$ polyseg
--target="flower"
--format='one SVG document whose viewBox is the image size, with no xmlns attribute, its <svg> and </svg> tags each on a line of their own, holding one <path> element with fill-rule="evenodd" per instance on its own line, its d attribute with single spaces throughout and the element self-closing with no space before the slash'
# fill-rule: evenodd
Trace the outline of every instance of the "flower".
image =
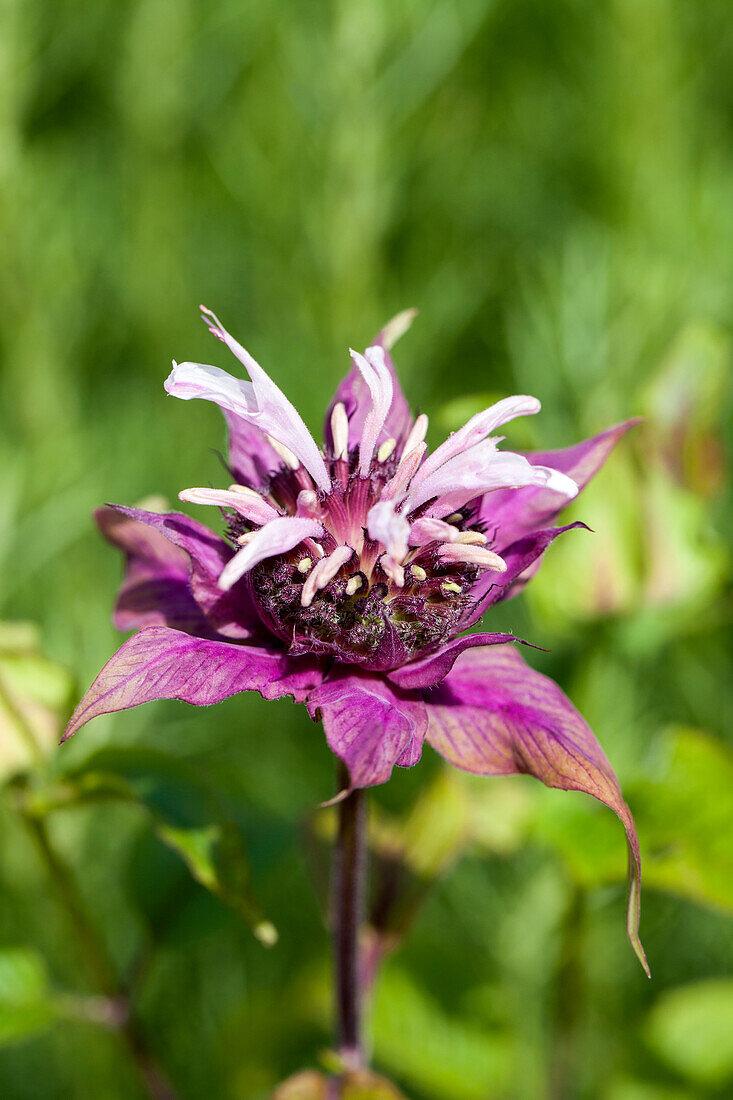
<svg viewBox="0 0 733 1100">
<path fill-rule="evenodd" d="M 636 829 L 612 768 L 588 725 L 553 681 L 529 668 L 506 633 L 467 633 L 493 604 L 516 594 L 539 566 L 543 553 L 557 536 L 581 524 L 550 526 L 565 504 L 597 472 L 631 421 L 562 451 L 523 455 L 500 449 L 495 431 L 516 417 L 538 413 L 541 403 L 529 396 L 508 397 L 473 417 L 430 455 L 426 447 L 427 416 L 412 417 L 390 358 L 390 347 L 412 322 L 412 310 L 393 318 L 363 355 L 352 351 L 352 367 L 327 411 L 324 448 L 319 449 L 299 414 L 261 367 L 207 309 L 203 320 L 244 366 L 249 380 L 240 380 L 213 366 L 176 362 L 164 388 L 175 397 L 212 400 L 223 409 L 229 428 L 229 488 L 190 488 L 180 493 L 182 501 L 219 506 L 226 517 L 226 538 L 184 515 L 109 505 L 96 514 L 104 536 L 127 555 L 127 569 L 114 616 L 117 627 L 135 632 L 103 668 L 72 716 L 65 739 L 94 717 L 165 697 L 205 706 L 251 689 L 269 699 L 290 695 L 322 721 L 329 746 L 347 767 L 352 788 L 385 783 L 394 768 L 416 765 L 425 740 L 457 767 L 481 775 L 533 774 L 548 786 L 587 792 L 614 810 L 626 828 L 631 882 L 627 927 L 634 950 L 647 968 L 638 935 L 640 866 Z"/>
</svg>

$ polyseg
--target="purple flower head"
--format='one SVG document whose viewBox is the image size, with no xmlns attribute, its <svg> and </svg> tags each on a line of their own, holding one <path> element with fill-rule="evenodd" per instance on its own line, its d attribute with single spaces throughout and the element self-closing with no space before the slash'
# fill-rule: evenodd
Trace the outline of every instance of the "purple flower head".
<svg viewBox="0 0 733 1100">
<path fill-rule="evenodd" d="M 227 518 L 224 538 L 179 512 L 165 515 L 117 506 L 101 509 L 96 517 L 107 539 L 126 553 L 127 569 L 114 617 L 119 629 L 136 631 L 104 667 L 72 716 L 65 738 L 95 716 L 166 697 L 204 706 L 249 689 L 271 699 L 289 694 L 323 722 L 328 745 L 348 768 L 352 788 L 384 783 L 394 767 L 417 764 L 425 739 L 459 769 L 485 775 L 529 773 L 553 787 L 588 792 L 617 812 L 628 834 L 631 873 L 628 932 L 635 951 L 647 967 L 638 935 L 639 851 L 633 821 L 610 765 L 587 724 L 553 682 L 533 671 L 510 644 L 518 639 L 503 633 L 464 634 L 493 604 L 516 594 L 539 566 L 543 553 L 557 536 L 580 524 L 552 527 L 555 517 L 601 467 L 630 421 L 564 451 L 522 455 L 500 448 L 496 431 L 516 417 L 540 412 L 540 402 L 529 396 L 508 397 L 475 416 L 429 455 L 425 443 L 427 416 L 412 417 L 395 372 L 389 349 L 412 321 L 412 310 L 393 318 L 363 355 L 352 351 L 352 370 L 340 385 L 326 415 L 324 447 L 320 450 L 297 411 L 246 350 L 231 337 L 211 312 L 203 308 L 204 321 L 244 366 L 248 379 L 240 380 L 213 366 L 175 362 L 164 388 L 174 397 L 212 400 L 223 409 L 229 427 L 229 487 L 189 488 L 178 494 L 185 502 L 216 505 Z"/>
</svg>

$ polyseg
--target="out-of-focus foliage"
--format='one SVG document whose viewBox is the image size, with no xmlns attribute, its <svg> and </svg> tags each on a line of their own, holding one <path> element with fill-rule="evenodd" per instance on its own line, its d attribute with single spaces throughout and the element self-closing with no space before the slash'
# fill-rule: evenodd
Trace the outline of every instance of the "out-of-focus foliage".
<svg viewBox="0 0 733 1100">
<path fill-rule="evenodd" d="M 310 882 L 328 838 L 329 819 L 305 827 L 334 788 L 333 766 L 319 729 L 293 705 L 240 696 L 206 712 L 163 703 L 94 722 L 59 752 L 52 747 L 75 683 L 84 687 L 119 641 L 108 620 L 121 563 L 93 530 L 91 508 L 219 480 L 223 430 L 215 408 L 167 400 L 161 386 L 172 357 L 231 365 L 197 319 L 198 302 L 209 304 L 281 384 L 315 429 L 348 356 L 399 309 L 416 304 L 421 317 L 396 350 L 407 393 L 431 418 L 432 443 L 495 396 L 524 391 L 542 398 L 542 415 L 510 426 L 516 447 L 559 447 L 633 414 L 644 417 L 572 512 L 595 529 L 559 539 L 525 596 L 493 611 L 490 623 L 540 644 L 530 661 L 558 679 L 590 721 L 613 762 L 638 822 L 646 872 L 641 926 L 654 981 L 644 979 L 623 937 L 625 847 L 614 817 L 588 800 L 521 781 L 446 776 L 433 755 L 374 794 L 372 906 L 385 965 L 373 991 L 374 1064 L 409 1100 L 696 1100 L 730 1095 L 731 840 L 731 674 L 726 645 L 731 606 L 727 456 L 731 442 L 731 257 L 733 253 L 733 41 L 728 0 L 322 0 L 312 3 L 223 0 L 7 0 L 0 8 L 0 620 L 38 624 L 0 631 L 0 1010 L 0 1093 L 14 1100 L 138 1099 L 142 1077 L 126 1012 L 181 1100 L 261 1100 L 330 1047 L 329 954 L 321 891 Z M 265 913 L 279 929 L 279 943 L 267 952 L 252 934 Z M 391 880 L 399 884 L 393 909 L 374 908 Z"/>
</svg>

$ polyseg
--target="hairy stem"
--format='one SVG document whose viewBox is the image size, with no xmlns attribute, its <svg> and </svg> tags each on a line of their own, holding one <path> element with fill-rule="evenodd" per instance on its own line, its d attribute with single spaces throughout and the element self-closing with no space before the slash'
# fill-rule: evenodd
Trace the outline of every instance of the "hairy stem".
<svg viewBox="0 0 733 1100">
<path fill-rule="evenodd" d="M 42 819 L 23 814 L 22 818 L 44 866 L 55 888 L 59 902 L 74 930 L 92 982 L 99 992 L 117 1006 L 115 1026 L 151 1100 L 177 1100 L 177 1095 L 148 1050 L 129 1002 L 116 977 L 115 970 L 104 942 L 88 913 L 77 885 L 69 868 L 52 845 L 45 823 Z"/>
<path fill-rule="evenodd" d="M 338 806 L 338 828 L 334 856 L 333 879 L 333 919 L 334 923 L 336 1036 L 339 1052 L 346 1068 L 359 1068 L 365 1061 L 361 1030 L 362 993 L 360 979 L 359 939 L 364 913 L 364 886 L 366 862 L 366 793 L 362 790 L 353 790 Z M 340 786 L 342 790 L 349 785 L 348 771 L 341 765 Z"/>
</svg>

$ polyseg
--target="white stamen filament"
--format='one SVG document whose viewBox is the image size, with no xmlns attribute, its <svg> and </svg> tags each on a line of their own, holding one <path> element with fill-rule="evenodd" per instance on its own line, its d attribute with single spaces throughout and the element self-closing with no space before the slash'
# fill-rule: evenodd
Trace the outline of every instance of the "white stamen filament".
<svg viewBox="0 0 733 1100">
<path fill-rule="evenodd" d="M 333 443 L 334 457 L 338 459 L 346 460 L 348 457 L 348 419 L 345 407 L 342 402 L 338 402 L 334 407 L 332 411 L 330 424 Z"/>
<path fill-rule="evenodd" d="M 315 566 L 306 579 L 301 594 L 301 605 L 305 608 L 310 606 L 317 592 L 325 588 L 336 575 L 342 567 L 352 556 L 354 552 L 351 546 L 339 546 L 327 557 L 322 558 Z"/>
</svg>

